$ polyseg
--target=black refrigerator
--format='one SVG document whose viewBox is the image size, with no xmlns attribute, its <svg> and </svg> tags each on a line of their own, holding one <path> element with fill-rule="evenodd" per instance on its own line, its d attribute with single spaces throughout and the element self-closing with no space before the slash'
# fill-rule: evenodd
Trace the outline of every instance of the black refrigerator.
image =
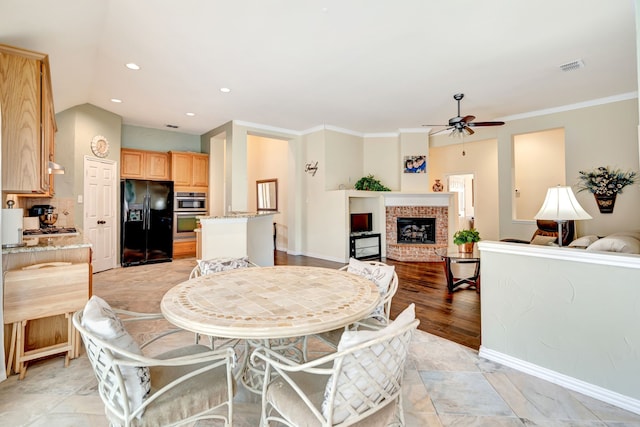
<svg viewBox="0 0 640 427">
<path fill-rule="evenodd" d="M 121 181 L 121 205 L 122 219 L 121 230 L 121 265 L 127 266 L 158 262 L 164 262 L 171 261 L 173 249 L 173 181 L 155 181 L 127 179 Z"/>
</svg>

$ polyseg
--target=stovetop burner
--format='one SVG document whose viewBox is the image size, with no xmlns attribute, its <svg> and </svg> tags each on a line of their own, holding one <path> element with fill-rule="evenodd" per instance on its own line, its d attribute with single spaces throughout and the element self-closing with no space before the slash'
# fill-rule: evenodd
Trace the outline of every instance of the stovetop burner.
<svg viewBox="0 0 640 427">
<path fill-rule="evenodd" d="M 44 227 L 39 229 L 31 229 L 23 231 L 23 235 L 28 236 L 41 235 L 64 234 L 73 234 L 77 233 L 76 228 L 72 227 Z"/>
</svg>

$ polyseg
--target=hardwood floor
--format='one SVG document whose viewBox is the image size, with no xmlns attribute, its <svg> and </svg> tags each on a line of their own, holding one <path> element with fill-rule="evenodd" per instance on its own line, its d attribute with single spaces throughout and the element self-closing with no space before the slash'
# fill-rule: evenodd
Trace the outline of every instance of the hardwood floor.
<svg viewBox="0 0 640 427">
<path fill-rule="evenodd" d="M 391 314 L 392 319 L 411 303 L 415 303 L 416 315 L 420 320 L 419 329 L 477 350 L 480 345 L 480 295 L 474 290 L 458 290 L 449 299 L 446 287 L 446 280 L 442 263 L 436 262 L 404 262 L 382 259 L 386 264 L 394 265 L 399 279 L 399 288 L 392 301 Z M 303 265 L 338 268 L 344 264 L 303 256 L 293 256 L 281 251 L 275 251 L 275 265 Z"/>
</svg>

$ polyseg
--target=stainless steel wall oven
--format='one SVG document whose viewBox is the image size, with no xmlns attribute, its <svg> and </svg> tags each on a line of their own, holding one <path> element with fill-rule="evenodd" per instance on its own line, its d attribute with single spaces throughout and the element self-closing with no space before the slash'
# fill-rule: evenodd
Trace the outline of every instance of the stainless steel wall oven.
<svg viewBox="0 0 640 427">
<path fill-rule="evenodd" d="M 194 230 L 197 226 L 197 216 L 206 216 L 208 212 L 207 209 L 207 197 L 206 193 L 190 192 L 174 192 L 174 240 L 193 240 L 196 238 Z"/>
</svg>

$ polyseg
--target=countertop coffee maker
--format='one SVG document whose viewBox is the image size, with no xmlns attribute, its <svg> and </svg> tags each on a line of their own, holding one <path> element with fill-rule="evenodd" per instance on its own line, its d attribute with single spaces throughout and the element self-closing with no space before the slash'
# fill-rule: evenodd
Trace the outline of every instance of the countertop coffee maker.
<svg viewBox="0 0 640 427">
<path fill-rule="evenodd" d="M 42 228 L 53 227 L 58 218 L 58 214 L 54 213 L 55 207 L 50 205 L 33 205 L 29 210 L 29 217 L 38 217 L 40 222 L 40 227 Z"/>
</svg>

